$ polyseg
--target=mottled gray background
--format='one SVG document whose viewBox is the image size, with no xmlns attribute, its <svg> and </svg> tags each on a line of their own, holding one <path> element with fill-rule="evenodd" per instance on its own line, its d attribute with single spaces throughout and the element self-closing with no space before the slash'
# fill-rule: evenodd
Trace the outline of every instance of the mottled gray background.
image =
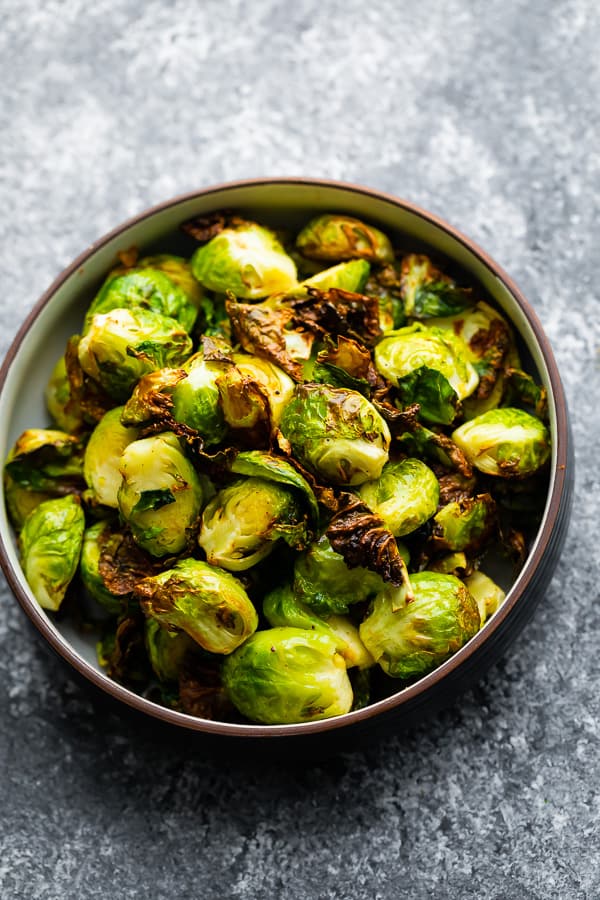
<svg viewBox="0 0 600 900">
<path fill-rule="evenodd" d="M 578 463 L 575 514 L 562 562 L 537 615 L 506 659 L 452 709 L 411 732 L 311 769 L 213 763 L 196 750 L 153 740 L 93 705 L 62 664 L 44 652 L 5 587 L 0 608 L 0 897 L 45 900 L 68 898 L 442 898 L 599 898 L 600 655 L 598 577 L 598 423 L 600 115 L 600 8 L 595 0 L 431 0 L 207 2 L 3 0 L 0 34 L 1 352 L 5 351 L 27 311 L 64 265 L 103 232 L 148 205 L 212 182 L 259 175 L 304 174 L 358 181 L 408 198 L 443 216 L 484 246 L 513 276 L 533 303 L 553 342 L 571 403 Z"/>
</svg>

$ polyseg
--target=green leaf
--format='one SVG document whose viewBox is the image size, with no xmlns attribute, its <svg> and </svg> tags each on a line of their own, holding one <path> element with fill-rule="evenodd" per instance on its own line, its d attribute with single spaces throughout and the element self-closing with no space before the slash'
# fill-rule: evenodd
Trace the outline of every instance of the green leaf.
<svg viewBox="0 0 600 900">
<path fill-rule="evenodd" d="M 456 416 L 458 396 L 445 376 L 440 372 L 425 366 L 421 366 L 398 380 L 398 388 L 404 406 L 414 403 L 418 403 L 420 407 L 420 416 L 429 421 L 445 425 L 451 424 Z"/>
<path fill-rule="evenodd" d="M 158 510 L 165 506 L 175 502 L 175 497 L 170 489 L 157 489 L 142 492 L 140 498 L 134 507 L 133 512 L 139 513 L 150 510 Z"/>
</svg>

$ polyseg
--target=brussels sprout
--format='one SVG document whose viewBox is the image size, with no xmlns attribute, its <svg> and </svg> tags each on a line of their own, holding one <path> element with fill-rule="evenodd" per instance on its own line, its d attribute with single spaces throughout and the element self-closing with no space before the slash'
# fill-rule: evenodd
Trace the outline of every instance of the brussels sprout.
<svg viewBox="0 0 600 900">
<path fill-rule="evenodd" d="M 175 320 L 144 309 L 116 309 L 106 314 L 93 315 L 88 331 L 79 341 L 78 354 L 79 362 L 84 372 L 92 378 L 115 400 L 122 402 L 128 398 L 135 384 L 143 375 L 164 367 L 177 366 L 186 360 L 191 353 L 192 343 L 188 335 Z"/>
<path fill-rule="evenodd" d="M 80 439 L 61 431 L 50 429 L 28 429 L 22 433 L 10 451 L 5 464 L 5 472 L 15 484 L 30 491 L 60 494 L 79 490 L 83 485 L 83 448 Z"/>
<path fill-rule="evenodd" d="M 19 538 L 23 571 L 34 596 L 42 608 L 54 611 L 59 609 L 68 587 L 77 570 L 85 525 L 85 517 L 78 498 L 71 495 L 42 502 L 26 519 Z"/>
<path fill-rule="evenodd" d="M 46 500 L 50 499 L 55 495 L 51 492 L 40 492 L 31 490 L 21 486 L 5 472 L 3 481 L 5 502 L 9 519 L 14 528 L 17 532 L 21 530 L 25 520 L 28 516 L 38 505 Z"/>
<path fill-rule="evenodd" d="M 197 649 L 197 644 L 185 631 L 173 632 L 163 628 L 156 619 L 150 617 L 145 619 L 145 644 L 151 666 L 158 679 L 162 682 L 176 682 L 186 658 Z"/>
<path fill-rule="evenodd" d="M 83 471 L 89 490 L 87 496 L 92 502 L 115 509 L 118 508 L 118 492 L 122 479 L 120 469 L 121 457 L 126 447 L 137 438 L 139 433 L 136 428 L 126 427 L 120 423 L 124 407 L 116 407 L 105 414 L 92 433 L 85 450 Z"/>
<path fill-rule="evenodd" d="M 118 492 L 118 503 L 121 516 L 130 527 L 136 543 L 155 557 L 161 557 L 180 553 L 189 545 L 198 520 L 202 502 L 202 489 L 196 472 L 182 451 L 177 437 L 171 433 L 164 433 L 159 435 L 135 441 L 127 445 L 122 455 L 120 469 L 123 479 Z"/>
<path fill-rule="evenodd" d="M 434 516 L 432 540 L 436 549 L 477 553 L 485 544 L 496 526 L 496 505 L 490 494 L 480 494 L 474 497 L 468 497 L 450 502 L 442 507 Z"/>
<path fill-rule="evenodd" d="M 464 582 L 464 575 L 470 565 L 464 552 L 457 551 L 438 558 L 428 563 L 428 571 L 454 575 L 459 578 Z"/>
<path fill-rule="evenodd" d="M 232 292 L 237 297 L 248 299 L 257 299 L 293 288 L 297 283 L 296 267 L 293 261 L 285 252 L 273 232 L 252 222 L 242 222 L 239 226 L 226 228 L 195 252 L 191 261 L 192 271 L 197 280 L 205 287 L 218 293 Z"/>
<path fill-rule="evenodd" d="M 187 260 L 181 257 L 168 254 L 159 254 L 140 259 L 138 265 L 140 269 L 158 270 L 168 276 L 185 294 L 194 307 L 200 308 L 203 300 L 203 289 L 193 275 L 190 264 Z"/>
<path fill-rule="evenodd" d="M 295 388 L 294 382 L 280 367 L 269 361 L 245 353 L 234 353 L 232 357 L 234 363 L 243 376 L 249 378 L 259 386 L 267 397 L 270 411 L 271 420 L 274 426 L 280 423 L 283 412 L 293 397 Z"/>
<path fill-rule="evenodd" d="M 54 368 L 47 386 L 45 395 L 47 408 L 57 427 L 65 432 L 72 433 L 80 431 L 85 425 L 83 413 L 79 405 L 72 396 L 69 381 L 67 374 L 65 358 L 63 354 L 59 359 Z"/>
<path fill-rule="evenodd" d="M 362 293 L 368 279 L 370 271 L 370 264 L 365 259 L 353 259 L 324 270 L 310 277 L 302 283 L 302 287 L 312 287 L 324 291 L 334 288 L 352 292 Z"/>
<path fill-rule="evenodd" d="M 101 545 L 99 541 L 106 531 L 110 531 L 110 527 L 105 521 L 101 521 L 86 529 L 83 536 L 80 565 L 80 573 L 83 584 L 90 595 L 109 613 L 116 614 L 123 612 L 124 606 L 123 600 L 108 589 L 99 571 L 99 565 L 101 553 Z"/>
<path fill-rule="evenodd" d="M 173 405 L 172 412 L 174 420 L 197 430 L 206 446 L 211 446 L 221 442 L 228 429 L 220 403 L 220 397 L 217 380 L 224 375 L 225 370 L 223 364 L 206 361 L 201 354 L 196 354 L 183 365 L 188 376 L 176 385 L 172 394 Z"/>
<path fill-rule="evenodd" d="M 192 559 L 178 561 L 170 570 L 144 579 L 135 588 L 134 593 L 146 615 L 153 618 L 167 629 L 184 631 L 198 644 L 210 653 L 229 654 L 242 644 L 256 629 L 258 622 L 257 614 L 241 583 L 229 573 L 206 563 Z"/>
<path fill-rule="evenodd" d="M 471 291 L 457 286 L 454 281 L 436 268 L 426 255 L 410 254 L 402 259 L 400 270 L 401 287 L 406 316 L 420 318 L 427 318 L 450 315 L 468 308 L 472 305 Z"/>
<path fill-rule="evenodd" d="M 425 675 L 442 663 L 465 644 L 480 628 L 480 617 L 477 603 L 462 582 L 454 576 L 428 572 L 423 572 L 410 576 L 415 598 L 410 604 L 396 603 L 393 589 L 387 588 L 374 599 L 370 612 L 359 628 L 360 637 L 369 651 L 385 672 L 392 677 L 407 679 Z"/>
<path fill-rule="evenodd" d="M 321 383 L 326 383 L 333 387 L 341 387 L 355 390 L 369 398 L 374 390 L 378 386 L 379 378 L 371 360 L 370 352 L 357 342 L 340 335 L 335 343 L 332 339 L 326 340 L 325 348 L 318 353 L 312 371 L 311 380 Z"/>
<path fill-rule="evenodd" d="M 362 643 L 355 625 L 344 616 L 336 615 L 324 619 L 318 616 L 299 600 L 288 584 L 275 589 L 265 596 L 263 603 L 264 616 L 272 627 L 289 626 L 328 634 L 336 640 L 338 652 L 344 657 L 348 668 L 355 666 L 364 668 L 373 665 L 374 661 Z"/>
<path fill-rule="evenodd" d="M 306 540 L 307 530 L 306 517 L 294 492 L 276 483 L 255 477 L 238 479 L 217 493 L 204 510 L 198 542 L 206 554 L 209 562 L 231 571 L 244 571 L 263 559 L 273 550 L 275 542 L 280 538 L 293 547 L 302 547 Z"/>
<path fill-rule="evenodd" d="M 409 458 L 398 462 L 386 463 L 379 479 L 362 484 L 358 492 L 360 497 L 373 512 L 380 516 L 391 532 L 397 537 L 408 534 L 421 526 L 435 514 L 439 500 L 439 485 L 436 477 L 429 467 L 419 460 Z"/>
<path fill-rule="evenodd" d="M 462 579 L 466 587 L 477 603 L 479 610 L 481 622 L 481 626 L 492 616 L 503 602 L 506 596 L 504 591 L 490 578 L 480 571 L 476 570 L 470 575 Z"/>
<path fill-rule="evenodd" d="M 266 724 L 286 724 L 318 720 L 344 714 L 351 709 L 353 697 L 344 659 L 337 651 L 337 641 L 329 635 L 291 627 L 278 627 L 254 633 L 241 647 L 224 661 L 222 672 L 223 682 L 231 700 L 237 709 L 250 720 Z"/>
<path fill-rule="evenodd" d="M 453 432 L 452 439 L 459 447 L 472 465 L 486 474 L 504 477 L 514 477 L 521 478 L 532 474 L 544 465 L 550 454 L 550 438 L 548 430 L 540 420 L 524 411 L 514 408 L 507 407 L 491 410 L 463 424 Z"/>
<path fill-rule="evenodd" d="M 319 523 L 319 510 L 318 503 L 313 490 L 304 477 L 286 460 L 272 454 L 259 451 L 240 451 L 231 465 L 231 471 L 237 474 L 262 478 L 268 481 L 273 481 L 293 488 L 300 492 L 309 510 L 314 525 Z"/>
<path fill-rule="evenodd" d="M 295 457 L 313 473 L 337 485 L 358 485 L 378 477 L 387 461 L 390 436 L 388 426 L 372 405 L 358 392 L 341 388 L 335 389 L 319 384 L 297 385 L 295 394 L 284 411 L 280 425 L 283 436 L 289 441 Z"/>
<path fill-rule="evenodd" d="M 420 413 L 426 420 L 443 424 L 449 424 L 455 419 L 457 402 L 469 396 L 478 387 L 478 374 L 469 359 L 468 351 L 463 341 L 455 335 L 441 329 L 429 328 L 418 322 L 410 326 L 387 333 L 375 349 L 375 363 L 377 370 L 397 387 L 405 404 L 420 403 Z"/>
<path fill-rule="evenodd" d="M 131 310 L 142 308 L 177 321 L 186 332 L 191 331 L 197 315 L 197 309 L 192 303 L 186 292 L 169 276 L 157 269 L 137 267 L 122 274 L 110 275 L 89 307 L 84 324 L 84 334 L 90 329 L 94 315 L 108 313 L 116 309 L 126 309 Z"/>
<path fill-rule="evenodd" d="M 296 241 L 297 248 L 305 256 L 309 258 L 329 260 L 346 260 L 360 258 L 377 263 L 388 263 L 393 261 L 394 255 L 390 240 L 378 229 L 350 216 L 335 214 L 324 214 L 310 221 L 299 234 Z"/>
<path fill-rule="evenodd" d="M 502 316 L 485 302 L 479 301 L 475 306 L 458 314 L 430 320 L 428 324 L 447 331 L 460 337 L 467 346 L 469 357 L 479 375 L 480 380 L 476 391 L 467 398 L 463 406 L 463 415 L 468 419 L 499 405 L 503 395 L 505 378 L 504 367 L 511 360 L 518 366 L 519 361 L 510 327 Z"/>
<path fill-rule="evenodd" d="M 296 597 L 321 616 L 347 613 L 350 606 L 364 601 L 384 589 L 385 584 L 378 574 L 362 567 L 349 569 L 341 555 L 333 550 L 326 536 L 322 536 L 295 560 L 293 589 Z"/>
</svg>

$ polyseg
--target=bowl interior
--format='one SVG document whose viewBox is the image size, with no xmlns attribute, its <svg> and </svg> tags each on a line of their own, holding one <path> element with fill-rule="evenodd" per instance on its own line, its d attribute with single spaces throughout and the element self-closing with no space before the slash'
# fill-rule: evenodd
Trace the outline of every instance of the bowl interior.
<svg viewBox="0 0 600 900">
<path fill-rule="evenodd" d="M 0 396 L 0 454 L 3 460 L 10 447 L 25 428 L 50 426 L 43 395 L 53 366 L 64 351 L 67 339 L 80 330 L 85 312 L 100 283 L 117 260 L 117 252 L 136 246 L 142 254 L 160 250 L 189 256 L 197 245 L 179 231 L 179 226 L 189 218 L 219 209 L 234 209 L 271 226 L 295 230 L 318 212 L 334 211 L 350 213 L 376 224 L 407 248 L 432 250 L 461 267 L 513 323 L 529 359 L 528 370 L 535 370 L 548 391 L 550 422 L 553 437 L 552 480 L 556 467 L 556 411 L 549 370 L 532 325 L 530 312 L 526 313 L 502 278 L 492 270 L 486 259 L 435 220 L 388 198 L 348 186 L 302 182 L 277 181 L 226 186 L 175 200 L 145 214 L 93 245 L 50 289 L 19 334 Z M 16 542 L 2 502 L 0 506 L 0 531 L 10 569 L 28 600 L 27 611 L 34 622 L 44 620 L 57 645 L 71 648 L 87 665 L 98 672 L 97 684 L 114 687 L 97 666 L 94 638 L 80 634 L 67 621 L 55 622 L 36 604 L 20 568 Z M 495 562 L 491 574 L 508 588 L 513 580 L 508 565 Z M 130 692 L 121 688 L 117 693 L 125 700 Z M 175 713 L 183 722 L 190 717 Z"/>
</svg>

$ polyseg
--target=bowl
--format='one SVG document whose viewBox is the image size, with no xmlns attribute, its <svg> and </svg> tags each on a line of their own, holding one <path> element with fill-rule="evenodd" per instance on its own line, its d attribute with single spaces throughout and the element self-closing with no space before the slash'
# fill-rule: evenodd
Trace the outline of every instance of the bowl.
<svg viewBox="0 0 600 900">
<path fill-rule="evenodd" d="M 244 742 L 253 748 L 280 745 L 312 748 L 316 744 L 344 750 L 372 731 L 410 724 L 449 703 L 499 659 L 533 613 L 550 580 L 565 539 L 569 516 L 573 476 L 572 448 L 565 397 L 552 350 L 534 311 L 507 275 L 485 252 L 442 220 L 405 201 L 360 186 L 312 179 L 265 179 L 218 185 L 180 196 L 142 212 L 97 241 L 62 272 L 32 310 L 12 343 L 0 372 L 0 453 L 3 458 L 23 429 L 48 423 L 43 397 L 46 382 L 70 335 L 79 330 L 84 312 L 107 271 L 114 265 L 117 252 L 134 246 L 146 253 L 154 250 L 191 252 L 190 239 L 180 234 L 179 225 L 190 218 L 224 208 L 242 211 L 249 217 L 274 225 L 299 226 L 321 211 L 345 212 L 366 219 L 418 249 L 431 250 L 461 267 L 474 283 L 478 283 L 514 326 L 530 364 L 548 391 L 552 453 L 548 492 L 543 518 L 527 559 L 501 608 L 463 648 L 429 675 L 368 707 L 334 718 L 299 724 L 269 726 L 208 721 L 163 707 L 110 680 L 97 666 L 94 641 L 79 634 L 68 622 L 54 620 L 36 603 L 20 567 L 15 537 L 0 503 L 0 562 L 14 595 L 44 641 L 84 680 L 129 709 L 218 743 Z"/>
</svg>

